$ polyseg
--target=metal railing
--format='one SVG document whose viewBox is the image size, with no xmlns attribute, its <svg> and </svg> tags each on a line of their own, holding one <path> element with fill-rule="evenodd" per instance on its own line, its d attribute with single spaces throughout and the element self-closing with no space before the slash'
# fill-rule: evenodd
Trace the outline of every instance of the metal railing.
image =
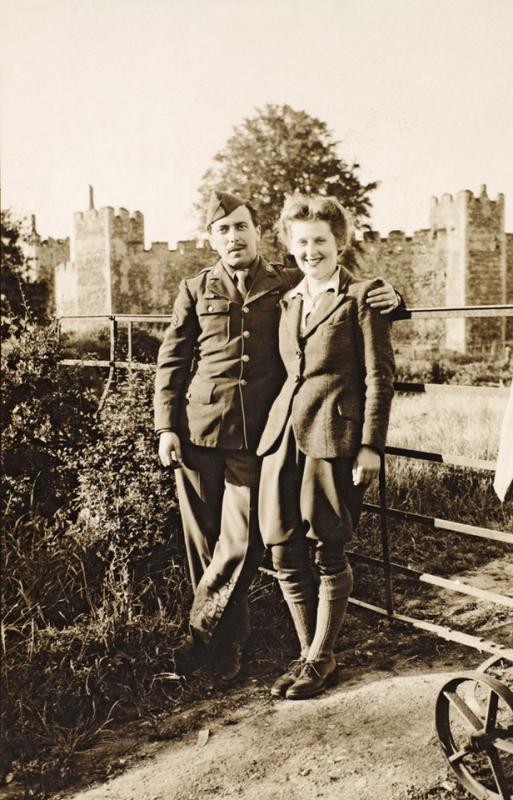
<svg viewBox="0 0 513 800">
<path fill-rule="evenodd" d="M 386 472 L 385 457 L 382 458 L 379 486 L 380 504 L 364 503 L 364 512 L 379 514 L 382 556 L 381 560 L 353 552 L 349 555 L 356 562 L 383 570 L 385 589 L 384 608 L 350 597 L 353 605 L 432 633 L 441 638 L 467 646 L 479 651 L 513 660 L 513 649 L 483 638 L 428 621 L 408 616 L 395 611 L 393 577 L 397 573 L 415 581 L 465 595 L 513 610 L 513 597 L 475 587 L 458 580 L 444 578 L 390 561 L 388 519 L 395 519 L 412 522 L 426 527 L 513 545 L 513 533 L 429 516 L 386 506 Z M 114 314 L 116 315 L 72 316 L 59 317 L 58 323 L 67 320 L 106 320 L 110 327 L 110 352 L 108 360 L 65 359 L 61 363 L 68 366 L 94 366 L 110 369 L 99 407 L 101 411 L 118 369 L 154 370 L 154 365 L 135 361 L 133 355 L 133 325 L 139 323 L 165 323 L 171 321 L 171 315 Z M 397 321 L 418 319 L 451 318 L 513 317 L 513 304 L 454 308 L 427 308 L 403 309 Z M 391 446 L 387 446 L 384 453 L 388 456 L 395 456 L 464 468 L 491 471 L 495 470 L 495 462 L 441 453 Z M 395 387 L 399 392 L 418 393 L 462 392 L 480 394 L 493 392 L 506 395 L 509 389 L 502 387 L 485 387 L 407 382 L 396 382 Z M 120 323 L 127 325 L 127 359 L 117 359 Z M 272 570 L 264 569 L 267 574 L 274 574 Z"/>
</svg>

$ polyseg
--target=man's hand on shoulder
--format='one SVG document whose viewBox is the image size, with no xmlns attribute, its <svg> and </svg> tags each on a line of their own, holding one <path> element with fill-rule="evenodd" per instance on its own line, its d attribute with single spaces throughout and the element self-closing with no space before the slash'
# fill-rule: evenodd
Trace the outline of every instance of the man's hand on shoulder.
<svg viewBox="0 0 513 800">
<path fill-rule="evenodd" d="M 161 462 L 164 467 L 170 467 L 168 466 L 178 467 L 182 465 L 182 454 L 180 437 L 173 431 L 161 431 L 159 435 L 159 457 Z"/>
<path fill-rule="evenodd" d="M 369 306 L 378 310 L 384 315 L 389 314 L 396 310 L 399 306 L 402 300 L 392 285 L 380 277 L 382 285 L 371 290 L 367 293 L 366 302 Z"/>
</svg>

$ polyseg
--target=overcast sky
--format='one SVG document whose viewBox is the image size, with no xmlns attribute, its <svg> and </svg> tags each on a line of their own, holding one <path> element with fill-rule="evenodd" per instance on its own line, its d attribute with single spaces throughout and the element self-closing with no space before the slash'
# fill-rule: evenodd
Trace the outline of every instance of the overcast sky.
<svg viewBox="0 0 513 800">
<path fill-rule="evenodd" d="M 267 103 L 287 103 L 325 121 L 341 143 L 341 156 L 361 163 L 361 179 L 382 181 L 373 198 L 372 224 L 384 234 L 397 227 L 409 233 L 428 225 L 430 196 L 467 189 L 476 192 L 486 182 L 490 196 L 506 193 L 508 231 L 513 231 L 513 0 L 193 0 L 1 0 L 3 204 L 21 214 L 35 212 L 42 235 L 64 236 L 70 234 L 72 212 L 87 208 L 87 184 L 94 184 L 97 207 L 108 205 L 143 211 L 146 222 L 146 241 L 184 239 L 194 228 L 193 206 L 200 178 L 235 126 Z"/>
</svg>

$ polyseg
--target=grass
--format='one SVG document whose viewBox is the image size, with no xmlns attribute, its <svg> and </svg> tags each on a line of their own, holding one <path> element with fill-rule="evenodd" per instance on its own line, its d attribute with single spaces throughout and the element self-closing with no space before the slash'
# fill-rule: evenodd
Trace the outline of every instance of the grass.
<svg viewBox="0 0 513 800">
<path fill-rule="evenodd" d="M 388 443 L 392 445 L 492 461 L 496 459 L 502 418 L 507 398 L 491 391 L 489 395 L 444 392 L 440 394 L 415 396 L 401 395 L 395 397 Z M 493 472 L 456 467 L 392 456 L 386 459 L 387 475 L 387 504 L 391 507 L 424 515 L 497 530 L 513 531 L 513 503 L 511 499 L 501 505 L 493 490 Z M 489 561 L 511 556 L 511 547 L 502 543 L 424 526 L 414 522 L 391 519 L 389 523 L 389 543 L 391 560 L 418 570 L 448 577 L 466 570 L 480 569 Z M 396 609 L 407 613 L 412 603 L 416 606 L 413 616 L 432 618 L 433 602 L 428 602 L 428 597 L 437 591 L 440 614 L 434 621 L 458 627 L 458 619 L 444 618 L 443 609 L 446 595 L 441 591 L 418 586 L 395 575 L 394 580 Z M 363 514 L 354 546 L 357 552 L 380 559 L 382 551 L 377 515 Z M 383 606 L 384 582 L 378 569 L 357 565 L 357 596 Z M 378 503 L 376 487 L 372 487 L 366 499 Z M 487 603 L 476 604 L 484 615 L 491 613 Z M 475 627 L 479 622 L 477 612 L 472 619 Z"/>
<path fill-rule="evenodd" d="M 387 442 L 390 445 L 439 452 L 450 455 L 461 455 L 473 459 L 494 460 L 497 456 L 501 423 L 507 403 L 507 395 L 496 393 L 493 389 L 489 389 L 489 395 L 475 394 L 455 387 L 453 391 L 446 389 L 438 394 L 426 394 L 414 395 L 398 394 L 394 399 Z"/>
<path fill-rule="evenodd" d="M 6 439 L 15 458 L 4 489 L 4 618 L 2 627 L 4 743 L 1 775 L 14 775 L 20 797 L 43 798 L 70 782 L 78 754 L 105 739 L 110 731 L 138 720 L 148 720 L 158 738 L 161 728 L 173 736 L 174 712 L 209 695 L 221 697 L 223 691 L 201 676 L 186 683 L 166 680 L 161 676 L 169 669 L 172 648 L 184 632 L 191 598 L 173 488 L 167 475 L 157 466 L 154 439 L 151 432 L 152 375 L 134 376 L 118 383 L 98 420 L 84 404 L 84 383 L 72 389 L 69 372 L 64 375 L 56 365 L 57 350 L 49 360 L 44 342 L 34 367 L 35 341 L 30 340 L 25 349 L 13 354 L 11 401 L 5 413 Z M 449 395 L 399 396 L 394 401 L 389 443 L 487 459 L 495 458 L 504 398 L 473 396 L 468 402 Z M 513 503 L 500 505 L 492 490 L 490 474 L 390 457 L 387 461 L 389 505 L 414 511 L 507 530 L 513 528 Z M 391 528 L 392 558 L 442 575 L 481 564 L 504 553 L 504 546 L 395 522 Z M 251 670 L 272 670 L 294 647 L 293 633 L 276 586 L 261 575 L 250 590 L 255 633 L 250 651 Z M 364 515 L 356 544 L 361 551 L 379 555 L 380 541 L 376 517 Z M 365 567 L 358 570 L 357 595 L 372 602 L 380 597 L 382 582 Z M 360 624 L 351 627 L 351 639 L 357 651 Z M 418 591 L 400 584 L 403 595 Z M 69 423 L 80 412 L 80 428 Z M 53 457 L 45 474 L 43 457 Z M 34 451 L 43 465 L 34 467 Z M 66 405 L 62 406 L 63 384 L 66 388 Z"/>
</svg>

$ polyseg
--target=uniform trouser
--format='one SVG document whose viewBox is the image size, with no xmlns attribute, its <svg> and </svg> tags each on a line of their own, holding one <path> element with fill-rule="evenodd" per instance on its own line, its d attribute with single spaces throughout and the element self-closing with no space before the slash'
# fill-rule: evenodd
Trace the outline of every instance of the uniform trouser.
<svg viewBox="0 0 513 800">
<path fill-rule="evenodd" d="M 194 598 L 190 616 L 190 626 L 193 636 L 216 648 L 230 641 L 244 641 L 249 634 L 249 620 L 247 602 L 247 591 L 262 558 L 263 545 L 259 531 L 257 518 L 260 460 L 255 454 L 244 451 L 202 447 L 184 443 L 182 447 L 183 467 L 175 471 L 178 495 L 190 575 L 194 593 Z"/>
</svg>

